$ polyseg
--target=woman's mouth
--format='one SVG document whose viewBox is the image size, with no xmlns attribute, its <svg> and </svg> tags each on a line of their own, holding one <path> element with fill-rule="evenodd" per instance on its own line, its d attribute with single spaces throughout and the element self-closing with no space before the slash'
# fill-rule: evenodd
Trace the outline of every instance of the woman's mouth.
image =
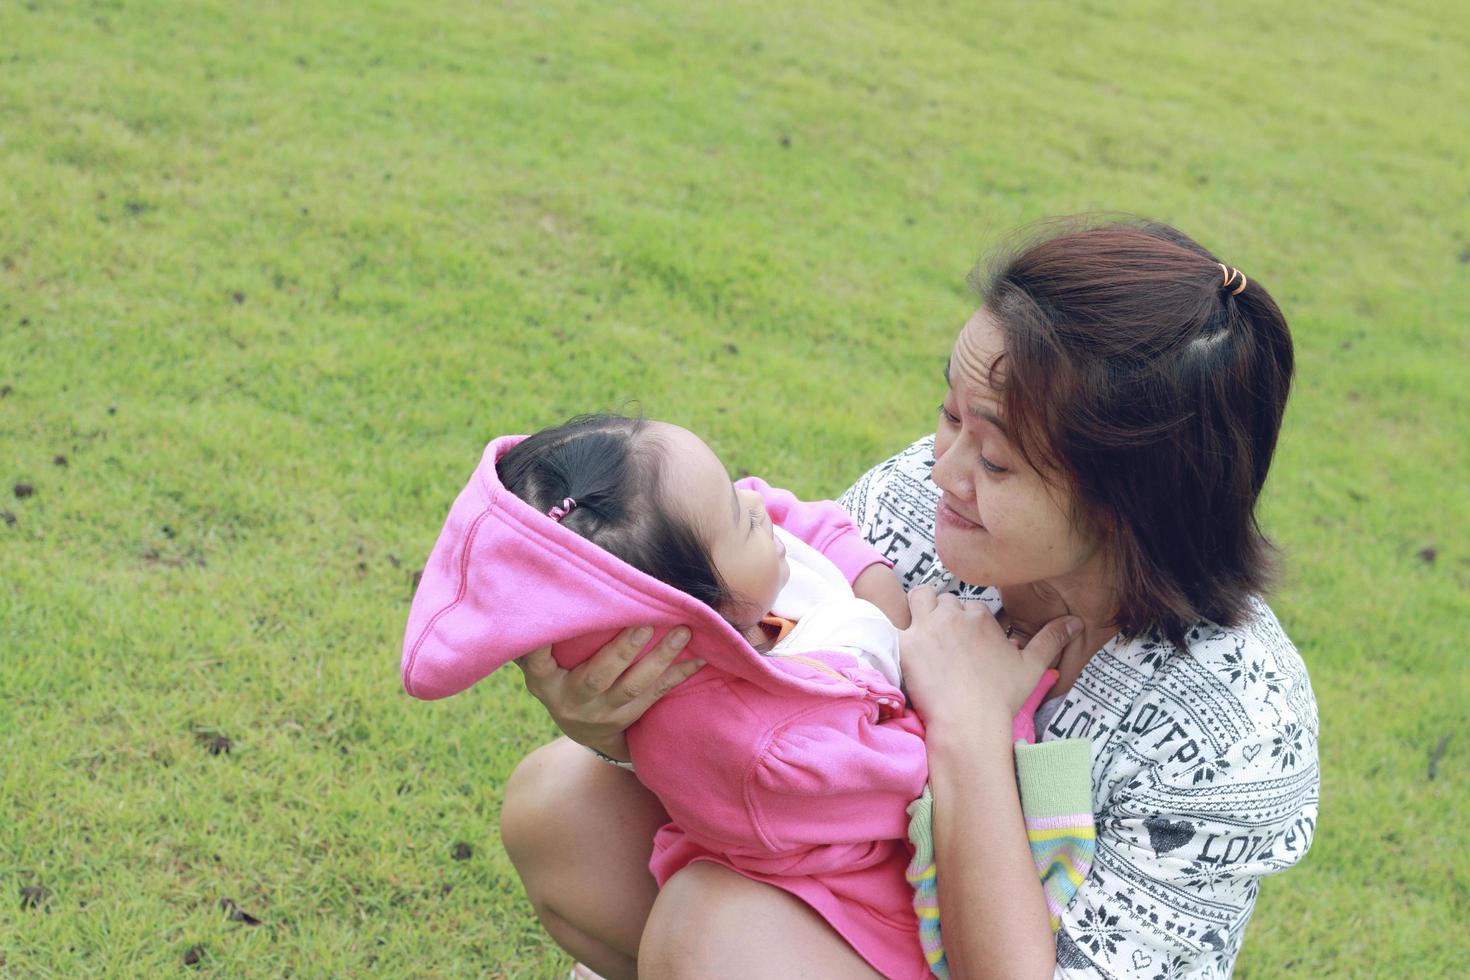
<svg viewBox="0 0 1470 980">
<path fill-rule="evenodd" d="M 947 502 L 941 500 L 936 512 L 937 523 L 959 530 L 968 530 L 983 529 L 983 525 L 976 521 L 966 517 L 949 506 Z"/>
</svg>

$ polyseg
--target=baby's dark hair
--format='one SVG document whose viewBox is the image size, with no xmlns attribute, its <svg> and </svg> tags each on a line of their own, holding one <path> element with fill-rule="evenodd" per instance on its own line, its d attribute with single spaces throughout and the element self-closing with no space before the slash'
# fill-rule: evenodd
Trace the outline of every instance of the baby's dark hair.
<svg viewBox="0 0 1470 980">
<path fill-rule="evenodd" d="M 560 426 L 545 429 L 523 440 L 497 461 L 497 472 L 503 485 L 527 504 L 545 513 L 568 497 L 577 504 L 559 523 L 635 568 L 721 611 L 736 600 L 716 570 L 702 536 L 669 505 L 663 486 L 665 444 L 649 428 L 647 419 L 603 413 L 581 415 Z"/>
</svg>

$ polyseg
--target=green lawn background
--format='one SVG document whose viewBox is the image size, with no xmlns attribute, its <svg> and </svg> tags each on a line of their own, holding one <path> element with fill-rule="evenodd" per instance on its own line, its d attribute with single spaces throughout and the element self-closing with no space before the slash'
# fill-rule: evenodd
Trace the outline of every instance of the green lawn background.
<svg viewBox="0 0 1470 980">
<path fill-rule="evenodd" d="M 553 731 L 511 671 L 445 703 L 415 703 L 400 691 L 396 664 L 413 575 L 486 440 L 598 408 L 636 408 L 699 431 L 728 463 L 823 497 L 932 425 L 944 353 L 974 302 L 964 278 L 976 256 L 1019 223 L 1089 208 L 1138 212 L 1175 222 L 1272 290 L 1294 326 L 1300 374 L 1263 514 L 1288 563 L 1274 606 L 1309 662 L 1322 711 L 1323 798 L 1318 841 L 1302 868 L 1266 883 L 1240 965 L 1240 976 L 1455 976 L 1470 957 L 1470 774 L 1464 626 L 1470 619 L 1470 13 L 1458 2 L 1021 4 L 537 3 L 33 3 L 0 4 L 0 583 L 0 975 L 136 975 L 195 971 L 221 976 L 554 976 L 568 964 L 539 931 L 497 840 L 500 789 L 515 760 Z M 219 911 L 224 897 L 264 922 L 247 927 Z"/>
</svg>

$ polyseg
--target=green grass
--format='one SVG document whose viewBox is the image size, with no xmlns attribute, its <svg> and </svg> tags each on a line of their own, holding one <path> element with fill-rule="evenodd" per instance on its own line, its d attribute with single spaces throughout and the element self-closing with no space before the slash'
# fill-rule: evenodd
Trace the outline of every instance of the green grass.
<svg viewBox="0 0 1470 980">
<path fill-rule="evenodd" d="M 413 573 L 487 438 L 630 402 L 702 433 L 734 470 L 754 470 L 807 495 L 827 495 L 931 425 L 943 355 L 972 303 L 964 275 L 984 246 L 1031 218 L 1095 208 L 1141 212 L 1180 224 L 1276 294 L 1294 326 L 1301 370 L 1264 516 L 1290 561 L 1274 606 L 1308 659 L 1321 706 L 1324 772 L 1320 835 L 1304 866 L 1264 885 L 1240 976 L 1450 975 L 1465 970 L 1470 899 L 1470 685 L 1462 665 L 1470 603 L 1470 125 L 1470 19 L 1461 3 L 998 5 L 984 13 L 921 5 L 492 3 L 155 4 L 116 1 L 0 5 L 0 507 L 16 519 L 0 533 L 0 972 L 24 977 L 180 973 L 186 949 L 203 947 L 198 970 L 220 976 L 555 975 L 567 963 L 538 930 L 496 838 L 501 787 L 516 759 L 552 732 L 512 671 L 446 703 L 415 703 L 400 691 L 396 666 Z M 265 925 L 230 923 L 217 906 L 227 896 Z M 47 888 L 39 908 L 21 908 L 22 887 Z M 1428 754 L 1452 734 L 1432 782 Z"/>
</svg>

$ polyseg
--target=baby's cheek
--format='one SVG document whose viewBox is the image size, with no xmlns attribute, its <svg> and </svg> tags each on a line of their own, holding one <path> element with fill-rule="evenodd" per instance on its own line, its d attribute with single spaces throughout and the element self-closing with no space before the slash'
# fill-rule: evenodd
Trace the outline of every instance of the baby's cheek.
<svg viewBox="0 0 1470 980">
<path fill-rule="evenodd" d="M 786 561 L 782 558 L 777 566 L 769 601 L 768 608 L 773 605 L 782 588 L 786 585 L 789 579 L 790 570 Z"/>
</svg>

